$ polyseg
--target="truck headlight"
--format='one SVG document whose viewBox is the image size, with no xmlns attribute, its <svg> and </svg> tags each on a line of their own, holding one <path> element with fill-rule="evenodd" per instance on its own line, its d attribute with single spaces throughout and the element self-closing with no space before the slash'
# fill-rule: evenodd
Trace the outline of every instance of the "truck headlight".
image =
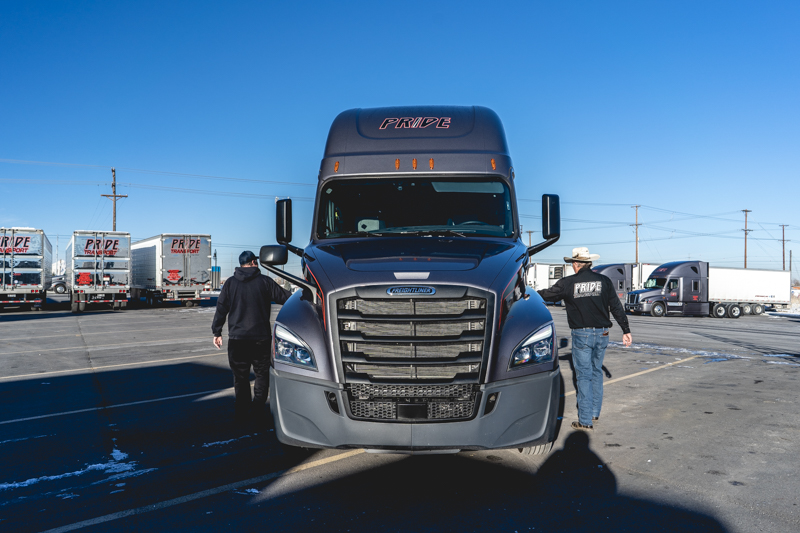
<svg viewBox="0 0 800 533">
<path fill-rule="evenodd" d="M 273 360 L 279 362 L 317 371 L 317 368 L 313 353 L 309 346 L 298 337 L 287 329 L 280 325 L 276 324 L 273 342 Z"/>
<path fill-rule="evenodd" d="M 553 356 L 554 334 L 554 329 L 552 323 L 541 328 L 531 335 L 516 348 L 511 356 L 508 371 L 527 365 L 541 363 L 543 362 L 552 361 Z"/>
</svg>

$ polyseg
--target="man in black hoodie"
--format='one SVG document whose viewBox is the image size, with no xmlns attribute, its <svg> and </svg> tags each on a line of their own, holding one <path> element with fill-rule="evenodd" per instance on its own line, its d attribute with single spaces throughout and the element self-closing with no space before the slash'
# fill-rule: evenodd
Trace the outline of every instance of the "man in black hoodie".
<svg viewBox="0 0 800 533">
<path fill-rule="evenodd" d="M 256 416 L 263 413 L 269 390 L 269 374 L 271 339 L 270 316 L 272 302 L 283 304 L 292 296 L 290 292 L 282 288 L 269 277 L 261 274 L 253 251 L 244 251 L 239 257 L 240 267 L 236 268 L 233 276 L 228 278 L 224 284 L 217 302 L 216 311 L 212 324 L 213 343 L 219 350 L 222 345 L 222 328 L 228 316 L 228 357 L 234 380 L 236 420 L 243 421 L 251 411 Z M 251 364 L 255 375 L 254 396 L 251 401 L 250 378 Z"/>
</svg>

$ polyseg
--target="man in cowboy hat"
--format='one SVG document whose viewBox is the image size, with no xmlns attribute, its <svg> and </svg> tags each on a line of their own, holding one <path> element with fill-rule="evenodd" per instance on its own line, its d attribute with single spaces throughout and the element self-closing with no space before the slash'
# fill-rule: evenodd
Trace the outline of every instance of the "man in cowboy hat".
<svg viewBox="0 0 800 533">
<path fill-rule="evenodd" d="M 599 419 L 602 404 L 603 388 L 603 359 L 609 339 L 609 329 L 612 325 L 609 316 L 609 310 L 623 331 L 623 346 L 631 346 L 632 339 L 626 315 L 609 277 L 591 271 L 592 261 L 599 259 L 599 255 L 590 253 L 587 247 L 574 248 L 571 257 L 564 257 L 565 262 L 571 262 L 574 274 L 563 278 L 550 288 L 538 291 L 539 295 L 546 301 L 553 302 L 564 300 L 572 336 L 572 358 L 577 380 L 578 421 L 572 423 L 573 429 L 592 430 L 594 421 Z"/>
</svg>

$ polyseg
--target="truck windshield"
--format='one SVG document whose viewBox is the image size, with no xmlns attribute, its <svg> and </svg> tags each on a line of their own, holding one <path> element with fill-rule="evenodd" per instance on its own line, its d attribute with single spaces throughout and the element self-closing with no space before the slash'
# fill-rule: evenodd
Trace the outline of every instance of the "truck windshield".
<svg viewBox="0 0 800 533">
<path fill-rule="evenodd" d="M 369 178 L 334 181 L 326 184 L 321 191 L 317 224 L 317 238 L 324 239 L 372 234 L 381 236 L 407 234 L 461 236 L 477 235 L 511 237 L 514 233 L 510 193 L 506 184 L 496 179 L 465 179 L 419 178 L 411 179 Z"/>
<path fill-rule="evenodd" d="M 653 288 L 664 288 L 666 284 L 666 278 L 650 278 L 644 283 L 644 288 L 650 289 Z"/>
</svg>

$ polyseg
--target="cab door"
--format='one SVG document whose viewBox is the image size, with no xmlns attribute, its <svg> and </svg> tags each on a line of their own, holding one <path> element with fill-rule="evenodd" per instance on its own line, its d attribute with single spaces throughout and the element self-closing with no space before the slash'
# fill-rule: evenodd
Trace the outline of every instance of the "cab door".
<svg viewBox="0 0 800 533">
<path fill-rule="evenodd" d="M 667 306 L 667 312 L 682 311 L 681 292 L 681 281 L 680 277 L 675 279 L 668 279 L 664 289 L 664 296 Z"/>
</svg>

